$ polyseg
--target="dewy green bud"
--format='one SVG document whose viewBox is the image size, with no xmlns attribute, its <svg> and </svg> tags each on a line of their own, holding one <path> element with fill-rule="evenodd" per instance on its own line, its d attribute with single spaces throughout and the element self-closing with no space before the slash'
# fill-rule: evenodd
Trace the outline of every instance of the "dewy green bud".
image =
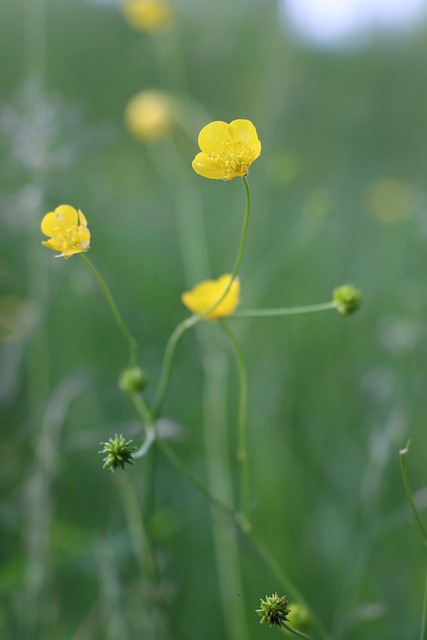
<svg viewBox="0 0 427 640">
<path fill-rule="evenodd" d="M 132 440 L 126 441 L 122 435 L 118 436 L 117 433 L 114 438 L 110 438 L 108 442 L 102 443 L 103 449 L 98 453 L 105 454 L 103 468 L 109 468 L 112 473 L 116 468 L 120 467 L 124 469 L 126 463 L 132 464 L 133 457 L 133 453 L 138 448 L 132 445 Z"/>
<path fill-rule="evenodd" d="M 146 375 L 143 370 L 139 367 L 133 367 L 123 371 L 119 379 L 119 385 L 120 389 L 128 393 L 135 393 L 143 391 L 147 385 L 147 379 Z"/>
<path fill-rule="evenodd" d="M 335 289 L 333 293 L 333 300 L 338 311 L 344 315 L 351 315 L 360 309 L 362 302 L 362 296 L 360 291 L 351 285 L 343 285 Z"/>
<path fill-rule="evenodd" d="M 260 601 L 260 608 L 256 611 L 261 618 L 260 623 L 269 622 L 270 627 L 274 625 L 279 626 L 284 626 L 287 620 L 287 617 L 289 613 L 288 602 L 286 596 L 280 597 L 276 593 L 271 596 L 266 596 L 266 599 Z"/>
</svg>

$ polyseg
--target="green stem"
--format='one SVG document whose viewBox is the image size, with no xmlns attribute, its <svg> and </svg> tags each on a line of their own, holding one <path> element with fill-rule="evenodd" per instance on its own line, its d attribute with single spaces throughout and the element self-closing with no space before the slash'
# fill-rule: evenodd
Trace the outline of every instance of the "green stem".
<svg viewBox="0 0 427 640">
<path fill-rule="evenodd" d="M 263 542 L 257 537 L 252 529 L 247 534 L 257 552 L 281 584 L 285 591 L 309 610 L 314 625 L 324 640 L 333 640 L 319 619 L 310 607 L 305 599 L 291 580 L 285 573 Z"/>
<path fill-rule="evenodd" d="M 232 274 L 232 281 L 238 273 L 243 255 L 246 240 L 251 209 L 251 198 L 249 186 L 248 182 L 246 177 L 242 177 L 245 192 L 246 202 L 243 227 L 242 230 L 240 243 L 238 253 Z M 226 292 L 223 295 L 225 298 Z M 231 281 L 229 286 L 231 288 Z M 219 304 L 220 301 L 215 304 Z"/>
<path fill-rule="evenodd" d="M 120 313 L 112 295 L 106 283 L 96 268 L 83 252 L 79 254 L 79 255 L 91 272 L 101 287 L 103 291 L 114 317 L 120 330 L 129 344 L 130 355 L 129 367 L 135 366 L 137 361 L 138 343 L 129 331 Z"/>
<path fill-rule="evenodd" d="M 221 303 L 228 293 L 237 275 L 240 266 L 244 251 L 246 240 L 251 208 L 251 197 L 247 179 L 242 177 L 246 198 L 246 205 L 238 252 L 233 269 L 230 280 L 226 287 L 217 301 L 207 309 L 201 313 L 192 315 L 177 326 L 169 338 L 165 351 L 160 378 L 153 411 L 154 417 L 158 417 L 161 412 L 169 384 L 171 375 L 174 355 L 176 347 L 180 339 L 186 330 L 196 325 L 203 320 Z"/>
<path fill-rule="evenodd" d="M 407 446 L 399 452 L 400 454 L 401 468 L 402 478 L 407 498 L 425 544 L 427 545 L 427 532 L 415 503 L 407 472 L 406 460 L 406 456 L 409 451 L 410 441 L 408 441 Z"/>
<path fill-rule="evenodd" d="M 277 317 L 319 312 L 327 310 L 336 309 L 335 302 L 331 301 L 329 302 L 302 306 L 278 308 L 262 309 L 250 309 L 237 311 L 231 318 L 248 318 L 271 317 Z"/>
<path fill-rule="evenodd" d="M 425 640 L 426 621 L 427 615 L 427 569 L 426 572 L 424 587 L 423 602 L 423 606 L 421 624 L 420 640 Z"/>
<path fill-rule="evenodd" d="M 154 403 L 153 414 L 156 419 L 159 416 L 161 412 L 171 377 L 174 354 L 178 342 L 187 329 L 188 329 L 195 323 L 189 323 L 192 319 L 198 316 L 191 316 L 176 326 L 167 343 L 164 355 L 158 387 Z"/>
<path fill-rule="evenodd" d="M 236 519 L 236 515 L 233 509 L 221 500 L 212 495 L 203 483 L 183 464 L 164 440 L 159 439 L 158 444 L 162 451 L 170 461 L 184 476 L 196 488 L 208 498 L 211 503 L 221 509 L 225 513 Z"/>
<path fill-rule="evenodd" d="M 237 428 L 238 433 L 237 442 L 237 458 L 239 467 L 240 485 L 240 507 L 243 520 L 242 525 L 244 529 L 250 529 L 249 518 L 249 507 L 250 485 L 247 450 L 247 419 L 248 387 L 247 372 L 240 346 L 234 334 L 226 322 L 222 320 L 221 325 L 230 342 L 234 355 L 236 363 L 239 381 L 239 394 L 238 405 Z"/>
<path fill-rule="evenodd" d="M 117 481 L 120 491 L 120 495 L 123 508 L 128 525 L 132 543 L 142 576 L 148 574 L 157 583 L 157 569 L 152 551 L 150 548 L 149 539 L 141 515 L 139 501 L 134 488 L 127 474 L 122 473 L 117 475 Z"/>
<path fill-rule="evenodd" d="M 140 394 L 136 393 L 132 393 L 131 398 L 135 408 L 143 423 L 147 423 L 149 427 L 153 425 L 153 414 Z"/>
<path fill-rule="evenodd" d="M 285 629 L 289 632 L 299 637 L 303 638 L 307 640 L 311 640 L 310 636 L 292 627 L 288 624 L 284 622 L 282 622 L 282 624 L 281 628 Z"/>
</svg>

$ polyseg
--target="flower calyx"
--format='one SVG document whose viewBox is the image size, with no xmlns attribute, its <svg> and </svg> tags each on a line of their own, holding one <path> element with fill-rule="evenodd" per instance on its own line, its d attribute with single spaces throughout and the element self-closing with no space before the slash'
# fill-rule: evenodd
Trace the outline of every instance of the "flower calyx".
<svg viewBox="0 0 427 640">
<path fill-rule="evenodd" d="M 132 464 L 133 458 L 133 454 L 138 448 L 132 445 L 132 440 L 126 441 L 124 437 L 116 434 L 114 438 L 110 438 L 107 442 L 101 444 L 103 445 L 103 449 L 98 453 L 105 454 L 103 468 L 108 468 L 112 473 L 119 467 L 123 469 L 125 468 L 125 464 Z"/>
<path fill-rule="evenodd" d="M 288 605 L 288 600 L 286 596 L 279 597 L 277 593 L 275 593 L 270 596 L 266 596 L 265 600 L 260 600 L 260 609 L 256 610 L 259 616 L 261 617 L 260 624 L 267 622 L 271 628 L 271 626 L 285 626 L 288 619 L 288 615 L 290 612 Z"/>
<path fill-rule="evenodd" d="M 147 387 L 148 379 L 145 373 L 141 368 L 136 366 L 137 367 L 132 367 L 125 370 L 121 373 L 118 384 L 119 384 L 119 388 L 123 391 L 131 394 L 141 392 Z"/>
<path fill-rule="evenodd" d="M 360 291 L 353 286 L 348 284 L 336 288 L 333 293 L 333 301 L 338 312 L 346 316 L 353 314 L 360 309 L 362 302 L 362 296 Z"/>
</svg>

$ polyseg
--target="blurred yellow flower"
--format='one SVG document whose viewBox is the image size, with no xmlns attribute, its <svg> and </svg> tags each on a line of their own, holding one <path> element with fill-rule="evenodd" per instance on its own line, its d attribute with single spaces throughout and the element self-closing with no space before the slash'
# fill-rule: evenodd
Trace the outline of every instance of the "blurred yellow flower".
<svg viewBox="0 0 427 640">
<path fill-rule="evenodd" d="M 240 176 L 246 176 L 250 165 L 258 158 L 261 152 L 261 145 L 254 125 L 249 120 L 239 119 L 233 121 L 229 124 L 221 121 L 215 121 L 205 126 L 201 131 L 198 138 L 198 143 L 201 150 L 192 161 L 192 168 L 200 175 L 207 178 L 228 180 Z"/>
<path fill-rule="evenodd" d="M 414 211 L 416 207 L 416 194 L 410 184 L 402 180 L 394 179 L 384 179 L 375 183 L 369 190 L 366 197 L 366 203 L 370 214 L 380 223 L 391 224 L 397 223 L 409 217 Z"/>
<path fill-rule="evenodd" d="M 172 24 L 173 20 L 173 12 L 171 4 L 168 0 L 122 0 L 121 6 L 124 14 L 130 25 L 137 29 L 151 33 L 156 33 L 161 31 Z"/>
<path fill-rule="evenodd" d="M 174 105 L 172 100 L 167 94 L 154 90 L 145 90 L 135 95 L 129 102 L 125 110 L 124 118 L 128 129 L 133 136 L 140 140 L 146 141 L 157 140 L 163 137 L 168 133 L 172 126 L 174 121 Z"/>
<path fill-rule="evenodd" d="M 44 217 L 41 224 L 41 230 L 47 236 L 51 238 L 41 243 L 48 248 L 60 252 L 56 257 L 63 257 L 67 258 L 75 254 L 85 252 L 90 248 L 90 233 L 87 227 L 87 221 L 82 212 L 68 205 L 61 205 L 52 212 L 47 213 Z"/>
<path fill-rule="evenodd" d="M 185 306 L 192 312 L 197 314 L 205 312 L 210 308 L 219 300 L 229 284 L 231 279 L 231 274 L 224 274 L 216 280 L 206 280 L 199 283 L 190 291 L 182 294 L 181 299 Z M 235 278 L 232 283 L 230 288 L 223 300 L 207 314 L 206 319 L 212 319 L 221 318 L 229 316 L 234 313 L 239 303 L 240 285 L 239 279 Z"/>
</svg>

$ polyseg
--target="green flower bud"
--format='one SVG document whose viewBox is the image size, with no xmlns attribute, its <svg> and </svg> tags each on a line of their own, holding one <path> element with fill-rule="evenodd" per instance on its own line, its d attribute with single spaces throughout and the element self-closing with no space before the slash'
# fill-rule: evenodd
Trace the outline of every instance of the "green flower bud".
<svg viewBox="0 0 427 640">
<path fill-rule="evenodd" d="M 344 315 L 350 315 L 358 311 L 362 303 L 362 296 L 360 291 L 351 285 L 343 285 L 335 289 L 333 293 L 333 300 L 338 311 Z"/>
<path fill-rule="evenodd" d="M 289 606 L 290 611 L 288 617 L 288 621 L 290 626 L 298 630 L 304 631 L 309 625 L 311 621 L 311 616 L 309 610 L 303 605 L 295 603 L 290 603 Z"/>
<path fill-rule="evenodd" d="M 288 602 L 286 596 L 280 597 L 276 593 L 271 596 L 266 596 L 266 599 L 260 601 L 260 609 L 256 610 L 258 614 L 261 618 L 260 623 L 269 622 L 270 627 L 274 625 L 279 626 L 284 626 L 287 621 L 287 617 L 289 613 Z"/>
<path fill-rule="evenodd" d="M 118 436 L 117 433 L 114 438 L 110 438 L 108 442 L 102 443 L 103 449 L 99 453 L 107 455 L 103 459 L 103 468 L 109 468 L 112 473 L 116 468 L 120 467 L 124 469 L 126 463 L 132 464 L 133 457 L 133 453 L 138 448 L 132 445 L 132 440 L 126 441 L 122 435 Z"/>
<path fill-rule="evenodd" d="M 135 393 L 143 391 L 147 385 L 147 379 L 146 375 L 143 370 L 139 367 L 133 367 L 123 371 L 119 379 L 119 388 L 124 391 L 128 393 Z"/>
</svg>

